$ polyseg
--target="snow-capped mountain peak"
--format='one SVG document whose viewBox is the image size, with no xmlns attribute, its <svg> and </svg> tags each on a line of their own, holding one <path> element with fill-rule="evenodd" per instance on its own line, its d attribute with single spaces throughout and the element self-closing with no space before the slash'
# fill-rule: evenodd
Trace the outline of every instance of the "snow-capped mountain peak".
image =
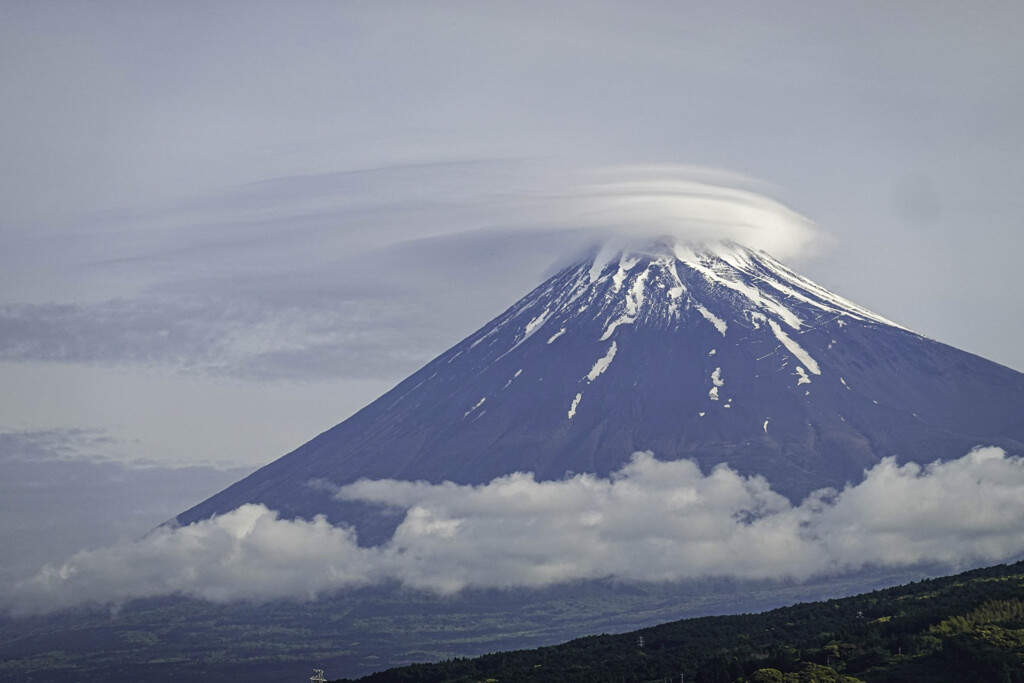
<svg viewBox="0 0 1024 683">
<path fill-rule="evenodd" d="M 307 482 L 320 479 L 342 484 L 364 477 L 479 483 L 517 471 L 534 473 L 539 479 L 561 478 L 569 471 L 607 475 L 621 467 L 636 450 L 648 450 L 661 459 L 692 458 L 706 469 L 725 461 L 743 474 L 763 474 L 777 490 L 796 499 L 817 488 L 858 480 L 865 469 L 890 455 L 923 462 L 960 455 L 979 443 L 1024 451 L 1024 375 L 909 332 L 794 273 L 765 253 L 730 242 L 696 245 L 660 240 L 644 244 L 600 248 L 562 269 L 504 312 L 348 420 L 177 518 L 184 523 L 260 501 L 288 516 L 322 515 L 371 528 L 380 515 L 314 493 Z"/>
<path fill-rule="evenodd" d="M 608 341 L 629 326 L 675 329 L 710 325 L 723 337 L 728 337 L 731 325 L 737 335 L 765 324 L 788 349 L 798 346 L 788 334 L 831 323 L 841 326 L 850 321 L 896 327 L 900 326 L 842 298 L 791 271 L 763 251 L 754 251 L 733 242 L 690 245 L 663 239 L 634 248 L 602 248 L 563 271 L 515 305 L 492 326 L 486 327 L 468 340 L 470 349 L 513 328 L 514 343 L 506 352 L 510 352 L 543 328 L 553 330 L 556 339 L 581 320 L 600 321 L 603 328 L 597 340 Z"/>
</svg>

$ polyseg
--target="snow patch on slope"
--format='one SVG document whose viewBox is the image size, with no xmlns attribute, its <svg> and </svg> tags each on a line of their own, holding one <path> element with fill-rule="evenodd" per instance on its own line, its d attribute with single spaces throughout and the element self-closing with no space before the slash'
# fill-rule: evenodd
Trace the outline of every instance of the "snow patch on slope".
<svg viewBox="0 0 1024 683">
<path fill-rule="evenodd" d="M 667 290 L 667 294 L 670 300 L 669 309 L 670 316 L 675 317 L 678 311 L 679 302 L 686 291 L 686 288 L 678 274 L 676 267 L 676 262 L 674 258 L 669 261 L 660 263 L 664 268 L 672 277 L 675 284 Z"/>
<path fill-rule="evenodd" d="M 716 367 L 711 376 L 712 387 L 709 391 L 709 396 L 710 400 L 717 401 L 719 400 L 719 388 L 724 386 L 724 381 L 721 377 L 721 367 Z"/>
<path fill-rule="evenodd" d="M 714 326 L 723 337 L 726 335 L 727 325 L 725 321 L 716 316 L 703 306 L 699 304 L 694 305 L 704 318 Z"/>
<path fill-rule="evenodd" d="M 582 393 L 577 393 L 575 397 L 572 402 L 568 412 L 568 419 L 572 419 L 576 412 L 577 407 L 582 397 Z"/>
<path fill-rule="evenodd" d="M 515 379 L 516 379 L 521 375 L 523 370 L 519 369 L 506 383 L 502 388 L 503 390 L 509 387 Z"/>
<path fill-rule="evenodd" d="M 792 311 L 772 298 L 763 294 L 760 290 L 736 279 L 724 275 L 714 268 L 707 265 L 699 258 L 695 258 L 691 261 L 683 261 L 687 265 L 702 275 L 709 281 L 733 290 L 752 302 L 757 308 L 769 311 L 777 316 L 793 329 L 800 329 L 801 321 Z"/>
<path fill-rule="evenodd" d="M 619 292 L 630 270 L 639 262 L 639 258 L 631 258 L 624 256 L 620 259 L 618 268 L 616 272 L 612 277 L 614 292 Z"/>
<path fill-rule="evenodd" d="M 636 278 L 627 292 L 624 303 L 624 313 L 616 319 L 609 322 L 599 341 L 604 341 L 610 338 L 618 326 L 631 324 L 635 323 L 645 300 L 646 284 L 650 274 L 650 267 Z M 622 274 L 623 278 L 615 281 L 615 291 L 619 290 L 625 278 L 621 265 L 615 276 Z M 630 269 L 638 262 L 634 260 L 632 263 L 628 264 Z"/>
<path fill-rule="evenodd" d="M 615 331 L 617 327 L 624 324 L 628 325 L 634 323 L 635 319 L 628 316 L 623 316 L 611 322 L 610 322 L 599 339 L 599 341 L 605 341 L 609 339 Z"/>
<path fill-rule="evenodd" d="M 789 352 L 805 365 L 810 372 L 815 375 L 821 375 L 820 369 L 816 361 L 798 344 L 785 333 L 776 321 L 768 319 L 768 323 L 776 337 Z"/>
<path fill-rule="evenodd" d="M 615 341 L 613 341 L 606 354 L 596 362 L 591 371 L 587 374 L 586 378 L 588 382 L 592 382 L 599 376 L 607 370 L 616 354 L 617 346 Z"/>
<path fill-rule="evenodd" d="M 635 279 L 626 300 L 626 313 L 635 317 L 638 313 L 642 306 L 645 298 L 646 283 L 650 274 L 650 268 L 648 268 Z"/>
<path fill-rule="evenodd" d="M 525 341 L 525 339 L 529 337 L 544 324 L 550 315 L 550 309 L 545 309 L 542 313 L 530 321 L 526 326 L 524 330 L 524 338 L 520 341 Z"/>
<path fill-rule="evenodd" d="M 772 287 L 785 294 L 824 309 L 846 314 L 856 318 L 873 321 L 906 330 L 907 329 L 848 300 L 833 293 L 814 282 L 796 273 L 765 254 L 761 254 L 759 258 L 778 279 L 774 280 L 764 280 Z M 818 298 L 818 302 L 801 293 L 800 289 Z M 798 289 L 787 286 L 783 280 L 787 281 Z"/>
<path fill-rule="evenodd" d="M 474 406 L 464 413 L 464 418 L 471 414 L 476 410 L 486 401 L 486 397 L 482 397 Z"/>
</svg>

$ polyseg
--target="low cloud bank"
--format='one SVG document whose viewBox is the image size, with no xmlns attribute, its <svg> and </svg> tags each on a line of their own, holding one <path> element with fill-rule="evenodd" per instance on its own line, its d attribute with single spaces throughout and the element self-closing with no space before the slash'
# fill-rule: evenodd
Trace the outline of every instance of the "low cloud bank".
<svg viewBox="0 0 1024 683">
<path fill-rule="evenodd" d="M 672 581 L 709 576 L 749 579 L 804 579 L 868 567 L 939 563 L 953 567 L 1008 560 L 1024 552 L 1024 460 L 996 448 L 980 448 L 955 461 L 900 465 L 890 457 L 866 472 L 865 480 L 840 491 L 822 490 L 795 507 L 759 476 L 745 477 L 723 465 L 705 475 L 690 461 L 660 462 L 648 453 L 636 453 L 627 465 L 607 479 L 585 474 L 559 481 L 537 482 L 531 474 L 515 473 L 478 486 L 385 480 L 361 481 L 337 489 L 337 498 L 382 504 L 406 510 L 406 517 L 387 545 L 359 548 L 353 529 L 330 525 L 325 519 L 285 520 L 261 505 L 245 505 L 229 513 L 182 528 L 158 530 L 142 540 L 78 553 L 60 567 L 49 566 L 6 592 L 5 606 L 15 614 L 46 612 L 87 603 L 121 603 L 135 598 L 179 594 L 220 602 L 236 600 L 307 599 L 338 589 L 387 582 L 444 594 L 467 588 L 539 587 L 568 581 L 608 578 L 626 581 Z"/>
</svg>

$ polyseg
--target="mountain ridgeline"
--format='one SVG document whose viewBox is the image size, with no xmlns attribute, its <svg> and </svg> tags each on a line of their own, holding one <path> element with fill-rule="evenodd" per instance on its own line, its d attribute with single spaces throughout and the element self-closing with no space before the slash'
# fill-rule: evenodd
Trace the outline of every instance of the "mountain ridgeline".
<svg viewBox="0 0 1024 683">
<path fill-rule="evenodd" d="M 1016 453 L 1024 449 L 1024 374 L 913 333 L 827 291 L 762 253 L 732 243 L 697 247 L 661 241 L 641 250 L 604 250 L 562 269 L 503 313 L 344 422 L 176 518 L 183 525 L 250 503 L 262 503 L 289 518 L 324 514 L 333 522 L 355 523 L 362 542 L 381 542 L 398 521 L 364 505 L 334 500 L 328 487 L 309 486 L 319 480 L 341 485 L 366 477 L 477 484 L 517 471 L 532 472 L 543 481 L 583 472 L 607 475 L 621 467 L 636 450 L 648 450 L 662 460 L 693 459 L 706 471 L 723 462 L 744 474 L 762 474 L 776 490 L 796 501 L 818 488 L 860 481 L 865 470 L 887 455 L 921 463 L 959 457 L 978 445 L 1000 446 Z"/>
</svg>

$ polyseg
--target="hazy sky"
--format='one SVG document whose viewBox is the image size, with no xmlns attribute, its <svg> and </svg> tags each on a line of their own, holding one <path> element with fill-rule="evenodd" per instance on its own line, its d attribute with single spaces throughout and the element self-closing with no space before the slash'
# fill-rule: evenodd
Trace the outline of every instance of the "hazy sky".
<svg viewBox="0 0 1024 683">
<path fill-rule="evenodd" d="M 148 488 L 169 468 L 179 468 L 176 492 L 137 517 L 142 531 L 215 491 L 244 470 L 270 461 L 340 421 L 502 310 L 538 282 L 558 258 L 581 244 L 582 219 L 551 209 L 594 174 L 716 178 L 773 197 L 814 223 L 807 238 L 775 255 L 820 284 L 915 331 L 1021 370 L 1024 364 L 1021 252 L 1024 173 L 1024 7 L 1019 3 L 520 2 L 60 3 L 8 1 L 0 4 L 0 451 L 7 481 L 94 486 L 93 517 L 141 509 L 136 493 L 112 494 L 119 477 Z M 11 502 L 3 522 L 9 538 L 37 536 L 48 522 Z M 42 560 L 56 549 L 14 541 L 7 545 Z M 82 542 L 107 542 L 111 531 Z"/>
</svg>

